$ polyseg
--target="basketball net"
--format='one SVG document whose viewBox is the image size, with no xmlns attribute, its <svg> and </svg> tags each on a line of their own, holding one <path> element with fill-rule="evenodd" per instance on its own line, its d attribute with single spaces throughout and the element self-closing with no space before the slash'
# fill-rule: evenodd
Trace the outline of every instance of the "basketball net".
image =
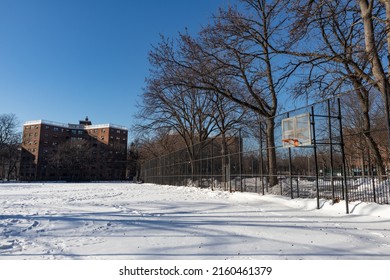
<svg viewBox="0 0 390 280">
<path fill-rule="evenodd" d="M 282 141 L 286 143 L 288 143 L 294 146 L 294 147 L 298 147 L 299 145 L 299 140 L 297 139 L 283 139 Z"/>
</svg>

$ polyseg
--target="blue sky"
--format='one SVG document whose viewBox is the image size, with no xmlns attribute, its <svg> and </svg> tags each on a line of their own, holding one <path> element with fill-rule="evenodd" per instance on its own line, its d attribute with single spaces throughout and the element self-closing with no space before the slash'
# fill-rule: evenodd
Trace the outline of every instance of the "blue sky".
<svg viewBox="0 0 390 280">
<path fill-rule="evenodd" d="M 15 114 L 21 122 L 41 119 L 65 123 L 76 123 L 87 115 L 94 124 L 111 123 L 130 127 L 132 123 L 149 68 L 147 55 L 152 45 L 158 42 L 160 34 L 173 37 L 186 28 L 192 33 L 197 32 L 201 26 L 208 23 L 211 15 L 220 7 L 236 1 L 229 0 L 80 0 L 0 0 L 0 114 L 9 113 Z"/>
</svg>

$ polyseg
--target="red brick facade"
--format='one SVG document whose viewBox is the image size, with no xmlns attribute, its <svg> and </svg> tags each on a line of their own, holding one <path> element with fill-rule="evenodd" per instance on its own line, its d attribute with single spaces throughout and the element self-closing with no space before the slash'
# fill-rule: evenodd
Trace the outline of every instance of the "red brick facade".
<svg viewBox="0 0 390 280">
<path fill-rule="evenodd" d="M 63 180 L 74 181 L 79 180 L 83 181 L 100 180 L 120 180 L 125 179 L 128 132 L 127 128 L 110 124 L 94 125 L 87 119 L 77 124 L 63 124 L 46 121 L 31 121 L 24 124 L 23 131 L 22 148 L 20 172 L 20 179 L 30 181 Z"/>
</svg>

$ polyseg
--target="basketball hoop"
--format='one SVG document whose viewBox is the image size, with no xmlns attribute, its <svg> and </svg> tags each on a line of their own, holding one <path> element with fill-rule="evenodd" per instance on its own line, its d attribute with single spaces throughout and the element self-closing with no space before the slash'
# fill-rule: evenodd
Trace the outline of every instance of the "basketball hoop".
<svg viewBox="0 0 390 280">
<path fill-rule="evenodd" d="M 298 147 L 300 143 L 298 139 L 282 139 L 283 142 L 286 143 L 290 144 L 291 146 Z"/>
<path fill-rule="evenodd" d="M 305 147 L 313 145 L 312 144 L 311 131 L 311 119 L 309 113 L 306 113 L 298 115 L 292 117 L 288 117 L 282 120 L 282 134 L 281 136 L 282 140 L 283 148 L 300 147 Z"/>
</svg>

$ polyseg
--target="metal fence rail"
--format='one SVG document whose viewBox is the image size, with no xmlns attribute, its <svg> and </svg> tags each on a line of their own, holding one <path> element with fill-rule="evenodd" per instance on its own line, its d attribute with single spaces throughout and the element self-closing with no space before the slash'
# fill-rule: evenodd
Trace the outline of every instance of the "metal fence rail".
<svg viewBox="0 0 390 280">
<path fill-rule="evenodd" d="M 322 174 L 315 176 L 315 174 L 305 175 L 288 174 L 287 168 L 281 168 L 278 175 L 278 186 L 269 186 L 269 177 L 265 172 L 261 172 L 261 158 L 259 150 L 228 154 L 226 160 L 227 164 L 222 165 L 222 155 L 212 157 L 208 156 L 194 161 L 196 172 L 192 172 L 191 163 L 186 156 L 186 150 L 181 150 L 165 156 L 146 162 L 143 167 L 143 178 L 145 182 L 168 185 L 193 186 L 203 188 L 219 189 L 234 192 L 238 191 L 245 192 L 251 192 L 263 194 L 268 193 L 288 196 L 292 198 L 316 198 L 318 192 L 318 198 L 331 199 L 335 201 L 345 200 L 347 193 L 349 201 L 356 201 L 375 202 L 381 204 L 390 204 L 390 178 L 386 176 L 349 176 L 343 177 L 341 172 L 336 171 L 334 176 Z M 304 163 L 310 165 L 312 160 L 309 156 Z M 282 159 L 279 165 L 283 167 Z M 323 174 L 325 168 L 320 170 Z M 353 173 L 352 169 L 348 173 Z"/>
<path fill-rule="evenodd" d="M 271 180 L 266 166 L 267 152 L 265 141 L 261 135 L 261 124 L 258 133 L 244 129 L 245 133 L 238 132 L 230 136 L 227 154 L 222 154 L 221 140 L 217 137 L 191 147 L 192 151 L 197 151 L 196 156 L 191 159 L 186 149 L 174 152 L 161 157 L 149 160 L 142 165 L 141 174 L 142 179 L 146 182 L 171 185 L 192 186 L 230 191 L 254 192 L 261 194 L 269 193 L 289 196 L 293 198 L 317 198 L 319 207 L 319 199 L 331 199 L 335 202 L 346 200 L 347 214 L 349 201 L 375 202 L 381 204 L 390 204 L 390 178 L 385 174 L 379 174 L 376 170 L 374 161 L 366 145 L 357 142 L 356 134 L 343 134 L 342 113 L 344 109 L 340 107 L 340 100 L 330 100 L 297 110 L 278 115 L 275 119 L 275 146 L 277 162 L 277 185 L 270 186 Z M 313 145 L 302 147 L 283 148 L 281 126 L 282 120 L 296 114 L 309 113 L 311 117 L 311 134 L 314 138 Z M 371 136 L 375 137 L 374 130 Z M 364 147 L 359 150 L 355 147 Z M 343 143 L 347 139 L 347 144 Z"/>
<path fill-rule="evenodd" d="M 225 176 L 222 175 L 221 157 L 215 157 L 199 160 L 198 161 L 200 173 L 192 174 L 189 162 L 187 161 L 172 163 L 167 158 L 157 160 L 161 163 L 152 167 L 154 161 L 150 161 L 144 166 L 143 173 L 143 177 L 146 182 L 167 185 L 193 186 L 195 187 L 217 189 L 234 192 L 252 192 L 262 194 L 274 194 L 288 196 L 292 198 L 317 198 L 317 192 L 319 199 L 330 199 L 336 202 L 346 199 L 346 189 L 348 192 L 348 201 L 355 201 L 373 202 L 381 204 L 390 204 L 390 178 L 387 176 L 347 176 L 345 182 L 343 176 L 326 176 L 318 178 L 318 184 L 315 176 L 301 175 L 278 175 L 278 185 L 274 186 L 269 185 L 269 176 L 258 172 L 259 161 L 254 159 L 245 161 L 251 164 L 247 166 L 248 170 L 242 170 L 235 164 L 231 165 Z M 238 155 L 230 155 L 233 158 Z"/>
</svg>

